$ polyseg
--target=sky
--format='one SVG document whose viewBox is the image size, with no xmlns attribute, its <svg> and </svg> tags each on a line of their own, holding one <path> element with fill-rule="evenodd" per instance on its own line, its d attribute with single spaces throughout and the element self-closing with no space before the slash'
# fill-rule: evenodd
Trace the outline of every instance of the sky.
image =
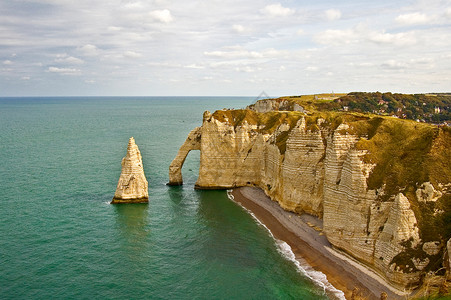
<svg viewBox="0 0 451 300">
<path fill-rule="evenodd" d="M 385 91 L 406 93 L 451 92 L 451 0 L 429 0 L 407 1 L 385 0 L 318 0 L 314 1 L 300 0 L 275 1 L 257 0 L 94 0 L 0 0 L 0 96 L 257 96 L 263 91 L 272 96 L 361 91 Z"/>
</svg>

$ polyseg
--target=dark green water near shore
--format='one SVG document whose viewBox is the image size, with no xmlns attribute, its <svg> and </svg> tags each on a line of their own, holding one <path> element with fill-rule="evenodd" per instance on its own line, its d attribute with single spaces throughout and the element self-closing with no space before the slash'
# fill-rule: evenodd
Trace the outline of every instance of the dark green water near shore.
<svg viewBox="0 0 451 300">
<path fill-rule="evenodd" d="M 167 187 L 168 167 L 190 130 L 201 125 L 203 110 L 244 107 L 252 102 L 252 98 L 200 97 L 150 97 L 144 98 L 120 97 L 114 98 L 0 98 L 0 187 L 3 194 L 0 203 L 0 299 L 296 299 L 328 299 L 323 294 L 323 290 L 302 274 L 290 260 L 286 259 L 268 232 L 240 207 L 228 199 L 225 191 L 195 191 L 193 187 L 196 180 L 199 163 L 199 152 L 190 153 L 183 169 L 185 185 L 181 187 Z M 144 168 L 149 184 L 149 204 L 127 205 L 110 205 L 120 173 L 120 161 L 125 154 L 128 140 L 133 135 L 143 155 Z"/>
</svg>

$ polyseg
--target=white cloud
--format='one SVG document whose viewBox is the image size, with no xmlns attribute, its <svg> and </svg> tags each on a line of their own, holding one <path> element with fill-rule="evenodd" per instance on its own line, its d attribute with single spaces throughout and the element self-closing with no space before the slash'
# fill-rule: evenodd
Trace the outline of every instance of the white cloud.
<svg viewBox="0 0 451 300">
<path fill-rule="evenodd" d="M 290 8 L 284 7 L 279 3 L 275 3 L 277 4 L 273 4 L 265 6 L 261 11 L 264 14 L 273 17 L 286 17 L 294 14 L 295 12 L 295 10 Z"/>
<path fill-rule="evenodd" d="M 382 32 L 371 32 L 368 36 L 368 40 L 369 40 L 376 43 L 383 44 L 391 44 L 397 46 L 408 46 L 416 44 L 417 42 L 414 32 L 402 32 L 394 34 Z"/>
<path fill-rule="evenodd" d="M 318 67 L 314 66 L 309 66 L 304 69 L 307 71 L 314 71 L 312 72 L 318 71 Z"/>
<path fill-rule="evenodd" d="M 55 62 L 67 64 L 73 64 L 77 65 L 84 64 L 84 61 L 81 59 L 71 56 L 67 56 L 67 54 L 62 54 L 64 55 L 57 55 L 57 57 L 55 60 Z"/>
<path fill-rule="evenodd" d="M 139 1 L 134 1 L 136 2 L 132 2 L 126 3 L 122 6 L 124 9 L 133 10 L 140 10 L 145 8 L 145 4 Z"/>
<path fill-rule="evenodd" d="M 122 27 L 114 26 L 108 26 L 107 29 L 108 31 L 115 32 L 121 31 L 123 29 Z"/>
<path fill-rule="evenodd" d="M 321 32 L 314 37 L 314 39 L 317 43 L 322 44 L 338 45 L 359 43 L 366 42 L 370 42 L 382 45 L 405 46 L 410 46 L 417 43 L 415 32 L 388 33 L 383 30 L 379 31 L 370 30 L 363 26 L 359 25 L 353 28 L 341 30 L 328 30 Z"/>
<path fill-rule="evenodd" d="M 328 9 L 330 10 L 326 10 L 325 13 L 326 19 L 330 21 L 334 21 L 340 19 L 341 17 L 341 11 L 337 9 Z"/>
<path fill-rule="evenodd" d="M 99 53 L 99 49 L 94 45 L 90 44 L 86 44 L 86 45 L 79 47 L 77 49 L 82 55 L 87 56 L 97 56 Z"/>
<path fill-rule="evenodd" d="M 404 62 L 400 62 L 393 59 L 390 59 L 381 64 L 382 67 L 385 68 L 395 70 L 405 69 L 407 66 L 408 65 Z"/>
<path fill-rule="evenodd" d="M 321 32 L 314 37 L 315 41 L 320 44 L 330 44 L 334 45 L 347 44 L 358 42 L 361 37 L 359 30 L 355 29 L 351 29 L 339 30 L 331 29 Z"/>
<path fill-rule="evenodd" d="M 190 65 L 185 65 L 184 68 L 191 69 L 204 69 L 205 67 L 201 65 L 193 64 L 188 64 Z"/>
<path fill-rule="evenodd" d="M 146 64 L 150 67 L 154 67 L 166 69 L 167 68 L 182 68 L 183 66 L 182 64 L 174 62 L 151 62 Z"/>
<path fill-rule="evenodd" d="M 353 62 L 349 63 L 349 66 L 354 67 L 365 67 L 363 68 L 374 67 L 375 65 L 375 64 L 371 62 L 362 62 L 356 63 Z"/>
<path fill-rule="evenodd" d="M 306 32 L 302 29 L 298 29 L 300 30 L 297 30 L 296 34 L 299 35 L 304 35 Z"/>
<path fill-rule="evenodd" d="M 12 61 L 8 60 L 4 60 L 3 63 L 5 65 L 11 65 L 14 63 Z"/>
<path fill-rule="evenodd" d="M 25 76 L 21 77 L 21 80 L 29 80 L 32 78 L 29 76 Z"/>
<path fill-rule="evenodd" d="M 161 10 L 155 10 L 150 12 L 149 15 L 152 18 L 156 21 L 163 23 L 169 23 L 173 21 L 173 17 L 171 13 L 168 9 L 165 9 Z"/>
<path fill-rule="evenodd" d="M 237 67 L 236 66 L 235 71 L 240 72 L 248 73 L 252 73 L 261 70 L 258 68 L 254 68 L 249 66 L 245 66 L 243 67 Z"/>
<path fill-rule="evenodd" d="M 395 20 L 397 22 L 404 25 L 420 25 L 429 23 L 432 19 L 425 14 L 417 12 L 414 13 L 411 13 L 399 15 Z"/>
<path fill-rule="evenodd" d="M 272 58 L 279 57 L 287 54 L 287 51 L 272 49 L 274 48 L 267 49 L 260 51 L 252 51 L 245 49 L 241 47 L 230 47 L 224 51 L 216 51 L 204 52 L 204 55 L 210 57 L 226 59 L 253 59 Z"/>
<path fill-rule="evenodd" d="M 79 69 L 71 68 L 63 68 L 53 67 L 49 67 L 48 70 L 48 72 L 53 73 L 58 73 L 64 75 L 76 75 L 80 73 L 81 72 Z"/>
<path fill-rule="evenodd" d="M 301 1 L 257 0 L 200 1 L 166 0 L 118 0 L 108 1 L 32 0 L 26 1 L 0 1 L 0 39 L 6 47 L 0 48 L 0 84 L 4 93 L 15 94 L 25 91 L 29 94 L 75 94 L 79 93 L 110 94 L 140 93 L 144 95 L 177 93 L 204 94 L 259 94 L 263 82 L 272 95 L 324 91 L 324 86 L 329 86 L 335 90 L 362 90 L 404 88 L 414 81 L 427 88 L 427 81 L 434 84 L 429 90 L 449 89 L 451 66 L 449 50 L 451 46 L 451 0 L 401 0 L 395 4 L 388 0 L 355 2 L 351 0 L 337 1 L 310 1 L 307 5 Z M 48 9 L 32 10 L 28 2 L 46 3 Z M 384 71 L 399 70 L 399 77 L 388 79 Z M 29 90 L 37 79 L 43 84 L 33 90 Z M 339 78 L 328 78 L 326 72 L 340 74 Z M 79 75 L 71 77 L 71 90 L 66 83 L 67 75 Z M 201 80 L 203 76 L 215 78 L 207 83 Z M 230 84 L 228 89 L 220 87 L 226 79 Z M 18 80 L 16 85 L 4 84 L 9 80 Z M 28 84 L 20 77 L 30 77 Z M 94 78 L 97 84 L 87 85 Z M 256 84 L 249 84 L 250 77 Z M 177 83 L 169 82 L 175 78 Z"/>
<path fill-rule="evenodd" d="M 123 54 L 124 57 L 131 58 L 141 58 L 144 56 L 140 53 L 139 53 L 132 51 L 125 51 Z"/>
<path fill-rule="evenodd" d="M 204 55 L 211 57 L 222 58 L 234 59 L 241 58 L 261 58 L 263 57 L 262 53 L 255 51 L 250 51 L 242 49 L 243 50 L 223 51 L 218 51 L 204 52 Z"/>
<path fill-rule="evenodd" d="M 237 33 L 244 33 L 246 31 L 245 27 L 241 25 L 236 24 L 232 26 L 233 31 Z"/>
<path fill-rule="evenodd" d="M 448 8 L 447 8 L 445 12 L 445 16 L 448 18 L 451 18 L 451 7 L 450 7 Z"/>
</svg>

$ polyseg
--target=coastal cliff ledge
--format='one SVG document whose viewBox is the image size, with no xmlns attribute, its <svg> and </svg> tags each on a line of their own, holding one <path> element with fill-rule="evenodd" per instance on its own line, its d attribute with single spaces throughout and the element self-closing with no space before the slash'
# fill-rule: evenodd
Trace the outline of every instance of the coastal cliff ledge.
<svg viewBox="0 0 451 300">
<path fill-rule="evenodd" d="M 188 151 L 201 150 L 199 173 L 196 187 L 205 189 L 250 186 L 260 187 L 271 198 L 286 210 L 301 214 L 306 213 L 323 219 L 324 232 L 329 242 L 336 248 L 345 252 L 372 269 L 392 285 L 400 289 L 414 289 L 426 282 L 445 285 L 450 272 L 447 244 L 451 237 L 451 128 L 444 126 L 438 126 L 390 117 L 352 112 L 312 111 L 311 106 L 306 109 L 299 104 L 275 99 L 262 102 L 241 110 L 220 110 L 213 113 L 205 112 L 202 125 L 191 132 L 170 167 L 170 184 L 182 184 L 181 169 Z"/>
</svg>

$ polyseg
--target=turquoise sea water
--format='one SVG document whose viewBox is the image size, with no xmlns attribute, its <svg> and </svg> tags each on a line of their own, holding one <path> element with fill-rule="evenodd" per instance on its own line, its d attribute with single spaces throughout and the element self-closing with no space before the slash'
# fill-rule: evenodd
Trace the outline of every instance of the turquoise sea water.
<svg viewBox="0 0 451 300">
<path fill-rule="evenodd" d="M 193 187 L 196 180 L 199 163 L 199 151 L 189 154 L 183 169 L 185 185 L 181 187 L 167 187 L 168 167 L 190 130 L 201 125 L 203 110 L 244 107 L 252 102 L 252 98 L 200 97 L 118 97 L 114 98 L 0 98 L 0 188 L 2 195 L 0 202 L 0 299 L 274 299 L 327 299 L 321 288 L 300 273 L 294 264 L 283 256 L 279 248 L 268 232 L 240 207 L 228 199 L 225 191 L 195 191 Z M 142 154 L 145 173 L 149 182 L 149 204 L 122 205 L 110 205 L 120 173 L 122 159 L 130 136 L 134 136 Z"/>
</svg>

